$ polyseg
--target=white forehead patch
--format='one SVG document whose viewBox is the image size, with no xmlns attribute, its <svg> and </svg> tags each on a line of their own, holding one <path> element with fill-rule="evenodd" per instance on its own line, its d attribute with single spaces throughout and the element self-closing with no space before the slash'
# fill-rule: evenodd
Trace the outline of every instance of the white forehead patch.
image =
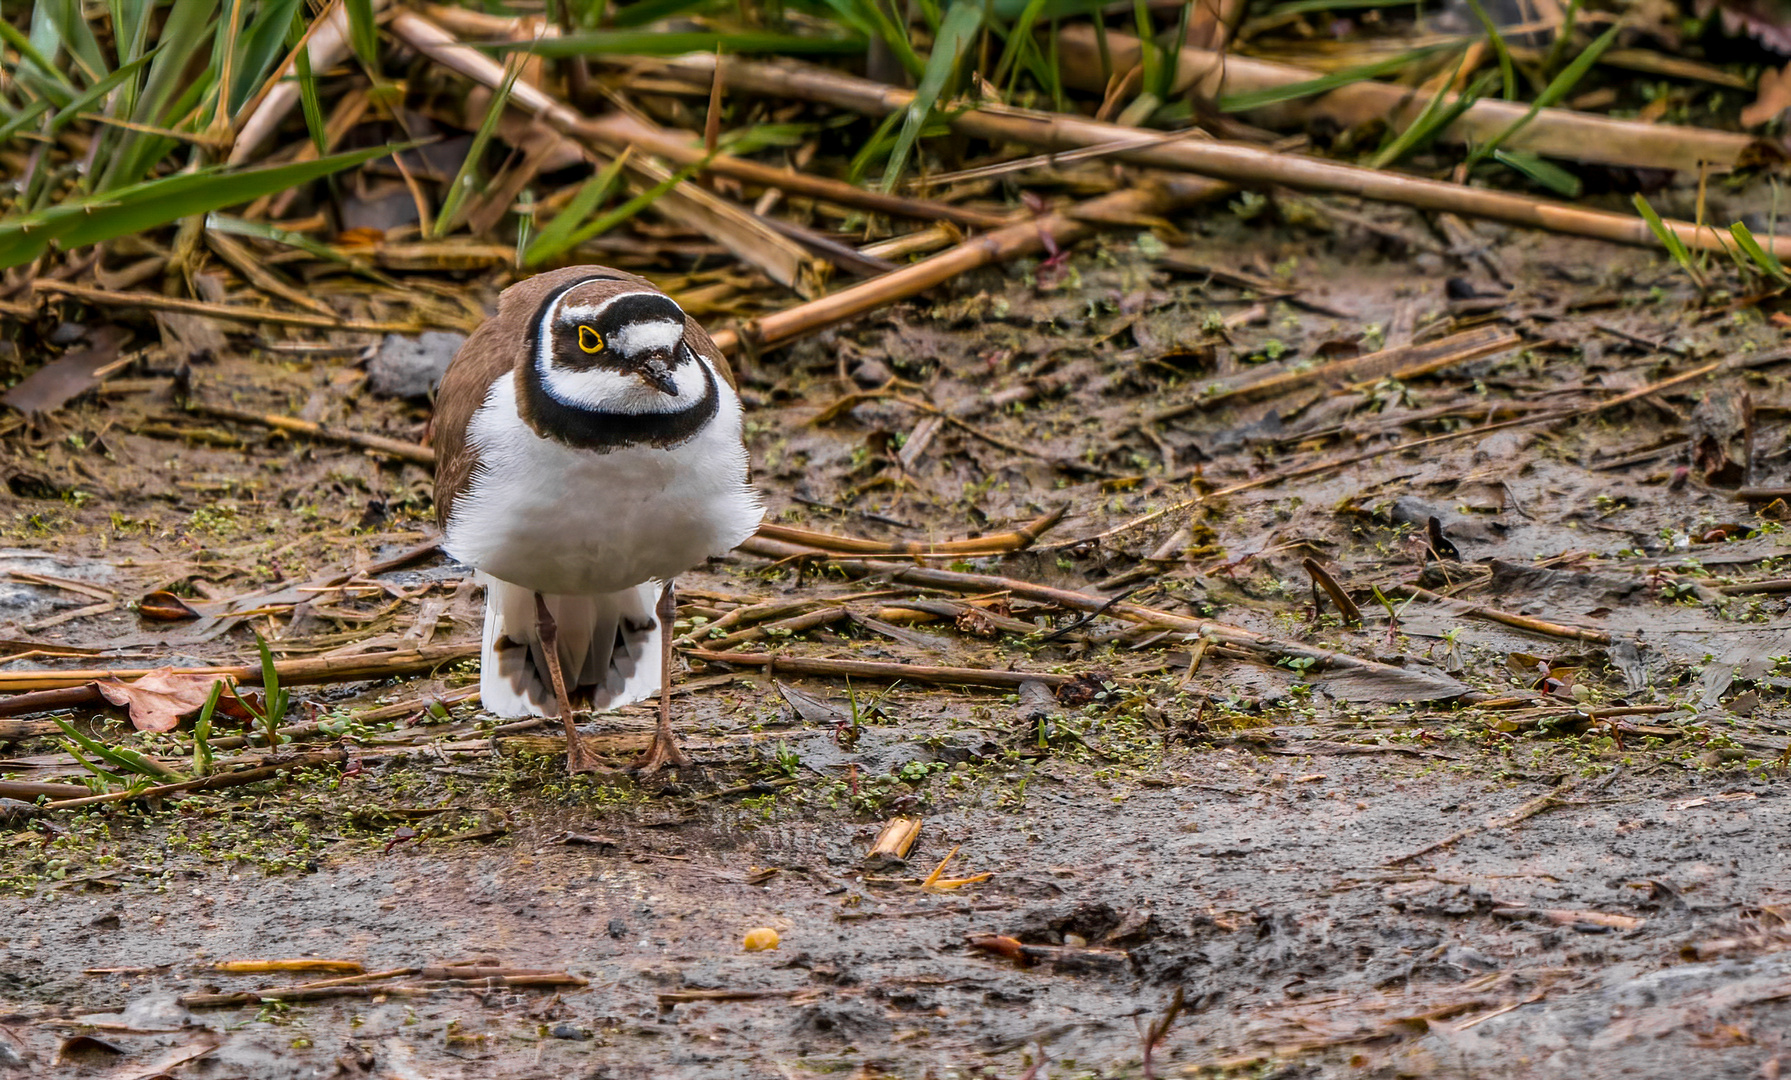
<svg viewBox="0 0 1791 1080">
<path fill-rule="evenodd" d="M 638 353 L 653 350 L 671 351 L 683 340 L 685 329 L 681 324 L 668 320 L 653 320 L 628 324 L 615 330 L 608 336 L 607 343 L 610 348 L 625 357 L 630 357 Z"/>
</svg>

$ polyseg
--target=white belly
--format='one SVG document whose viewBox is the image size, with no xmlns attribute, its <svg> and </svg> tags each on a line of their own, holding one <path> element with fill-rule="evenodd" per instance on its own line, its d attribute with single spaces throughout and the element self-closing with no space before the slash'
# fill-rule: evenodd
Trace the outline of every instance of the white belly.
<svg viewBox="0 0 1791 1080">
<path fill-rule="evenodd" d="M 738 398 L 722 383 L 717 413 L 694 438 L 674 447 L 625 447 L 604 453 L 571 447 L 537 436 L 517 414 L 514 378 L 497 379 L 470 425 L 467 443 L 480 457 L 467 489 L 454 500 L 444 546 L 451 556 L 495 577 L 541 593 L 589 595 L 619 591 L 650 580 L 664 581 L 734 547 L 752 535 L 763 517 L 758 495 L 747 483 L 747 456 L 741 440 L 742 418 Z"/>
</svg>

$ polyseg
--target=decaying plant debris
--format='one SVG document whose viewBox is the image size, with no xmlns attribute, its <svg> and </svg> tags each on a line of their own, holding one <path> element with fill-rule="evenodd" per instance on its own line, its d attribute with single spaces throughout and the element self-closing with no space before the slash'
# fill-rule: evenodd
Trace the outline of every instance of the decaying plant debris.
<svg viewBox="0 0 1791 1080">
<path fill-rule="evenodd" d="M 1091 6 L 1042 2 L 879 3 L 550 5 L 493 10 L 368 2 L 76 6 L 47 0 L 0 45 L 0 362 L 5 365 L 0 885 L 11 896 L 0 1067 L 67 1076 L 1375 1076 L 1778 1075 L 1791 1061 L 1791 890 L 1786 883 L 1791 475 L 1786 239 L 1776 231 L 1790 37 L 1752 9 L 1400 9 L 1335 3 Z M 426 428 L 433 377 L 511 279 L 579 260 L 648 274 L 712 329 L 739 372 L 756 475 L 773 513 L 756 538 L 680 586 L 678 703 L 695 768 L 642 783 L 564 774 L 558 725 L 496 722 L 477 707 L 477 594 L 435 547 Z M 651 719 L 632 709 L 596 719 L 585 748 L 619 763 L 645 746 Z"/>
</svg>

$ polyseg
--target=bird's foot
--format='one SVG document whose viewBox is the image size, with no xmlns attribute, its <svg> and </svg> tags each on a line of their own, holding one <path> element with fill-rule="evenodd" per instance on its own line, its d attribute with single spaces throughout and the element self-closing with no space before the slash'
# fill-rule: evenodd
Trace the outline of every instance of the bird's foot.
<svg viewBox="0 0 1791 1080">
<path fill-rule="evenodd" d="M 674 736 L 669 731 L 661 730 L 656 732 L 650 746 L 630 764 L 627 771 L 638 777 L 648 777 L 668 765 L 676 768 L 684 768 L 692 765 L 691 761 L 678 744 Z"/>
</svg>

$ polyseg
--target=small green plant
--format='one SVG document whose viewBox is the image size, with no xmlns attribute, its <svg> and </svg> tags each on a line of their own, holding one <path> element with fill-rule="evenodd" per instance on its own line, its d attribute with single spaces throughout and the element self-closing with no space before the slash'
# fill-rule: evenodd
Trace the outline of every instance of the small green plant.
<svg viewBox="0 0 1791 1080">
<path fill-rule="evenodd" d="M 242 707 L 250 713 L 255 723 L 260 726 L 269 747 L 275 749 L 281 742 L 279 730 L 290 707 L 290 693 L 280 685 L 276 663 L 265 640 L 256 632 L 255 637 L 260 658 L 262 682 L 264 693 L 263 705 L 259 708 L 245 698 L 232 687 L 231 693 Z"/>
</svg>

